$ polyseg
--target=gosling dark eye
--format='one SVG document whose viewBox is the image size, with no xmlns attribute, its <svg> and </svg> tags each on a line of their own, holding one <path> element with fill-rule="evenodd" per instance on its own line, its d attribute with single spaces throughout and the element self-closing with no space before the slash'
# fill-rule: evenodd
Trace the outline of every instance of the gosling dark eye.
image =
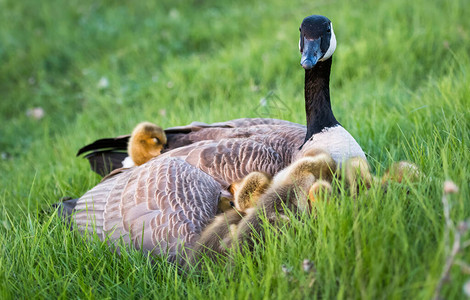
<svg viewBox="0 0 470 300">
<path fill-rule="evenodd" d="M 328 28 L 327 31 L 327 33 L 331 33 L 331 28 Z"/>
</svg>

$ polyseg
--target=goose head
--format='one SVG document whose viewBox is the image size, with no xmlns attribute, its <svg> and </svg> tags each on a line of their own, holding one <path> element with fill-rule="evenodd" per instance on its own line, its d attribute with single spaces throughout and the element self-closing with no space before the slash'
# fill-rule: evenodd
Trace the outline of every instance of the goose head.
<svg viewBox="0 0 470 300">
<path fill-rule="evenodd" d="M 152 158 L 159 155 L 164 146 L 167 142 L 167 138 L 162 128 L 152 123 L 148 122 L 142 122 L 137 125 L 133 131 L 129 140 L 128 148 L 128 152 L 131 158 L 135 165 L 139 165 L 143 164 Z"/>
<path fill-rule="evenodd" d="M 319 15 L 312 15 L 305 18 L 299 28 L 300 32 L 299 48 L 301 55 L 301 64 L 304 69 L 308 70 L 313 68 L 318 62 L 325 61 L 331 57 L 336 48 L 336 39 L 331 21 L 326 17 Z"/>
</svg>

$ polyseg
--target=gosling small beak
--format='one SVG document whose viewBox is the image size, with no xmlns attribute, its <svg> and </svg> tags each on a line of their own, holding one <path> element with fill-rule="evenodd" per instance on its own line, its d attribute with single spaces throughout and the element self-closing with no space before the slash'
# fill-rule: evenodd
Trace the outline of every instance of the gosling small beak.
<svg viewBox="0 0 470 300">
<path fill-rule="evenodd" d="M 323 54 L 320 47 L 321 43 L 321 38 L 316 39 L 312 40 L 303 37 L 304 41 L 303 45 L 304 45 L 302 54 L 301 59 L 301 66 L 306 70 L 312 69 L 317 63 L 319 59 L 323 56 Z"/>
</svg>

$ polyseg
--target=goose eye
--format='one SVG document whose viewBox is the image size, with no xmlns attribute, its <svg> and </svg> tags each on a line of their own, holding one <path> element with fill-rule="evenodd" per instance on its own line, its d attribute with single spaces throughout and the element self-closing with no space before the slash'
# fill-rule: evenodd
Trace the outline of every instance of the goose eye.
<svg viewBox="0 0 470 300">
<path fill-rule="evenodd" d="M 330 26 L 327 30 L 327 33 L 331 33 L 331 29 Z"/>
</svg>

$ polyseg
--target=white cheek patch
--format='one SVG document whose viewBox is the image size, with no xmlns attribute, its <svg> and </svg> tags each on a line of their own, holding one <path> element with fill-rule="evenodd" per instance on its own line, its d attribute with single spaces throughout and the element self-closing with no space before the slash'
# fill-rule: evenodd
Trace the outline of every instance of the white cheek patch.
<svg viewBox="0 0 470 300">
<path fill-rule="evenodd" d="M 326 53 L 325 54 L 319 61 L 324 61 L 330 58 L 334 52 L 336 48 L 336 38 L 333 30 L 333 26 L 331 23 L 331 35 L 329 47 Z"/>
</svg>

